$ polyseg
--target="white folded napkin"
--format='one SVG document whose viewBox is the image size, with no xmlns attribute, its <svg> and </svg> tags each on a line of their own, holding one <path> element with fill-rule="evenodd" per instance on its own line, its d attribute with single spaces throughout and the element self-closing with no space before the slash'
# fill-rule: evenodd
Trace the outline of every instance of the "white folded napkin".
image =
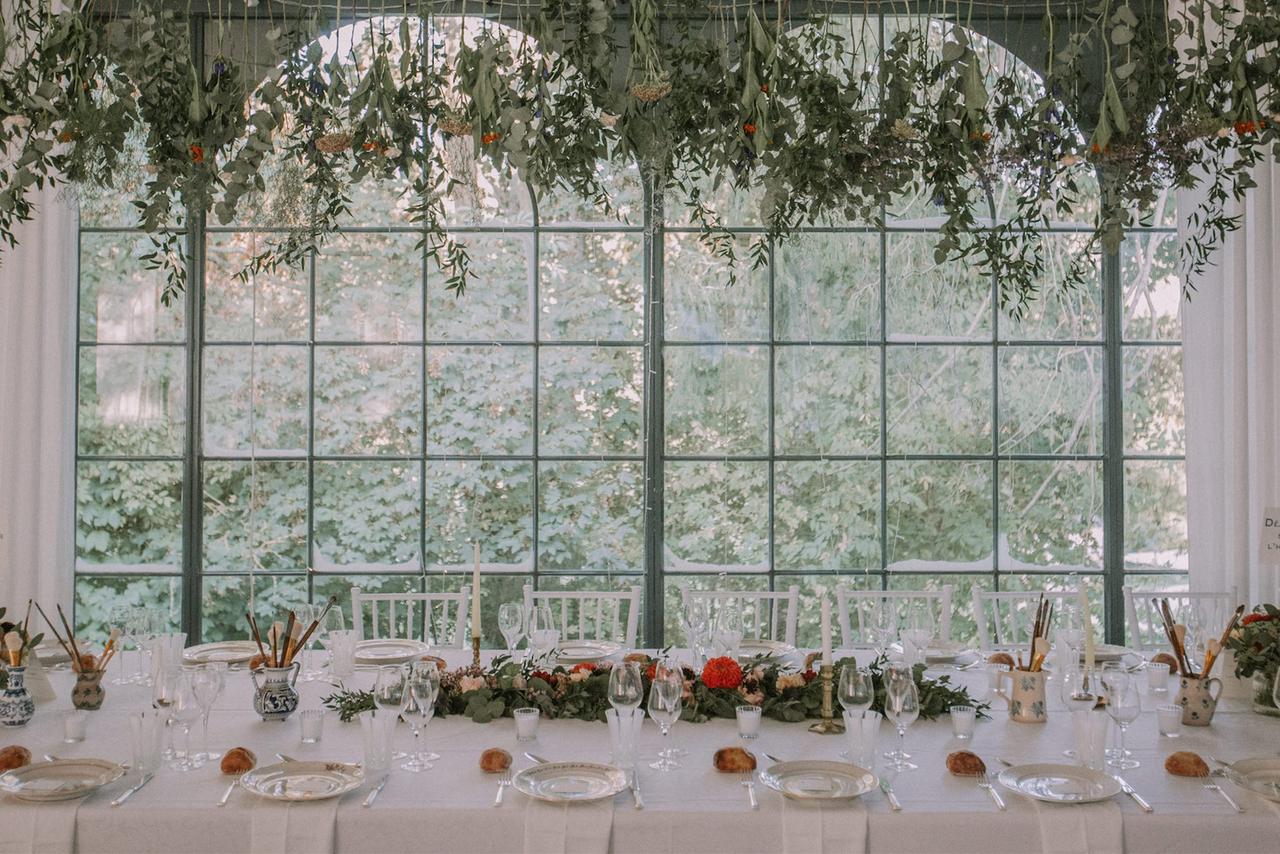
<svg viewBox="0 0 1280 854">
<path fill-rule="evenodd" d="M 867 810 L 859 800 L 849 801 L 808 802 L 782 798 L 782 833 L 784 854 L 865 854 L 867 842 Z"/>
<path fill-rule="evenodd" d="M 1084 804 L 1055 804 L 1034 801 L 1040 826 L 1043 852 L 1047 854 L 1119 854 L 1123 851 L 1123 817 L 1119 806 L 1112 801 Z"/>
<path fill-rule="evenodd" d="M 555 804 L 528 798 L 525 805 L 523 854 L 604 854 L 609 850 L 613 823 L 613 801 L 608 799 L 588 803 L 570 804 Z"/>
<path fill-rule="evenodd" d="M 336 815 L 340 798 L 331 798 L 311 803 L 284 803 L 257 798 L 250 811 L 250 854 L 323 854 L 334 851 Z"/>
<path fill-rule="evenodd" d="M 71 854 L 75 849 L 77 811 L 84 798 L 44 803 L 29 803 L 7 796 L 0 807 L 3 830 L 0 834 L 0 854 Z"/>
</svg>

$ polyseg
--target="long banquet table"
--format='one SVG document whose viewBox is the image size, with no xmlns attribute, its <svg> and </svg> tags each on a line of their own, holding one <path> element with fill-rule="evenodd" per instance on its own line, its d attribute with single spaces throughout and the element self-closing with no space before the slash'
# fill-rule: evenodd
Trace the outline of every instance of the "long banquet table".
<svg viewBox="0 0 1280 854">
<path fill-rule="evenodd" d="M 894 813 L 879 790 L 849 804 L 817 807 L 788 801 L 759 785 L 759 810 L 751 811 L 739 776 L 716 773 L 710 759 L 715 748 L 739 743 L 734 722 L 677 723 L 669 740 L 689 752 L 679 770 L 658 773 L 646 764 L 660 746 L 658 728 L 647 721 L 640 741 L 646 757 L 638 770 L 646 808 L 637 811 L 628 792 L 604 804 L 563 806 L 536 803 L 509 789 L 503 807 L 492 807 L 497 779 L 478 770 L 478 755 L 487 747 L 505 747 L 524 768 L 526 749 L 551 758 L 608 761 L 609 736 L 603 723 L 543 720 L 536 743 L 517 743 L 512 719 L 479 725 L 461 717 L 433 720 L 426 732 L 427 746 L 443 756 L 434 769 L 419 774 L 395 769 L 373 808 L 362 808 L 363 788 L 333 802 L 285 805 L 236 791 L 226 809 L 214 806 L 227 784 L 216 763 L 185 773 L 163 767 L 152 782 L 117 809 L 109 803 L 134 778 L 130 775 L 83 800 L 30 806 L 5 795 L 0 802 L 0 851 L 153 852 L 293 851 L 426 852 L 596 851 L 633 852 L 779 852 L 783 851 L 962 852 L 1102 851 L 1177 852 L 1278 850 L 1280 806 L 1221 781 L 1246 812 L 1237 814 L 1196 780 L 1172 777 L 1163 770 L 1164 757 L 1175 749 L 1230 759 L 1275 755 L 1280 746 L 1280 720 L 1255 715 L 1238 701 L 1224 701 L 1211 728 L 1184 728 L 1178 740 L 1158 736 L 1153 699 L 1143 688 L 1143 714 L 1129 729 L 1128 744 L 1142 766 L 1123 775 L 1155 808 L 1149 815 L 1127 797 L 1088 807 L 1043 806 L 1006 791 L 1007 812 L 1000 813 L 973 781 L 948 775 L 943 760 L 950 749 L 973 749 L 996 771 L 998 760 L 1060 762 L 1071 741 L 1070 722 L 1051 692 L 1050 721 L 1044 725 L 1012 723 L 997 697 L 992 721 L 980 721 L 969 744 L 954 740 L 947 717 L 910 727 L 907 748 L 921 768 L 897 775 L 893 783 L 904 810 Z M 282 723 L 264 723 L 252 713 L 250 676 L 233 670 L 212 716 L 209 741 L 217 751 L 242 744 L 256 752 L 260 764 L 272 762 L 277 751 L 299 758 L 359 762 L 362 757 L 360 726 L 327 714 L 321 743 L 303 746 L 296 717 Z M 71 673 L 52 673 L 58 701 L 40 708 L 30 725 L 2 734 L 3 744 L 22 744 L 34 753 L 128 761 L 130 750 L 125 714 L 150 706 L 149 688 L 108 685 L 104 708 L 90 714 L 86 742 L 63 744 L 61 712 L 69 708 Z M 812 734 L 805 725 L 766 721 L 752 750 L 786 759 L 836 759 L 845 738 Z M 303 708 L 315 708 L 332 685 L 299 681 Z M 982 692 L 984 672 L 952 672 L 953 679 Z M 396 746 L 409 750 L 411 737 L 402 723 Z M 354 686 L 370 686 L 373 673 L 360 671 Z M 895 737 L 886 723 L 880 737 L 882 749 Z"/>
</svg>

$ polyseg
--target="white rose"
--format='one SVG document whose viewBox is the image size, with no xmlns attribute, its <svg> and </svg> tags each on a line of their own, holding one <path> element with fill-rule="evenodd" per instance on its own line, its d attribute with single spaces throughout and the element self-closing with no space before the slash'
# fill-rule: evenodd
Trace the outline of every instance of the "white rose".
<svg viewBox="0 0 1280 854">
<path fill-rule="evenodd" d="M 484 677 L 472 676 L 462 676 L 459 682 L 459 688 L 460 692 L 464 693 L 485 688 L 486 684 Z"/>
<path fill-rule="evenodd" d="M 1223 127 L 1218 130 L 1216 134 L 1218 138 L 1226 138 L 1230 136 L 1232 131 L 1232 127 Z"/>
<path fill-rule="evenodd" d="M 25 128 L 30 126 L 30 119 L 24 115 L 12 115 L 7 117 L 3 121 L 3 125 L 6 130 L 13 128 Z"/>
<path fill-rule="evenodd" d="M 382 150 L 383 157 L 390 158 L 395 158 L 400 156 L 401 152 L 399 148 L 395 147 L 390 147 Z"/>
<path fill-rule="evenodd" d="M 604 128 L 611 128 L 615 127 L 620 117 L 613 114 L 602 112 L 600 115 L 600 122 Z"/>
</svg>

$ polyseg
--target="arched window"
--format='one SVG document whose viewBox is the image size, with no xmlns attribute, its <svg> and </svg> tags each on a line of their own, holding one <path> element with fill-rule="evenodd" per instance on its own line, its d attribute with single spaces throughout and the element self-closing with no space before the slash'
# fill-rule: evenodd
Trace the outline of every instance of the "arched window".
<svg viewBox="0 0 1280 854">
<path fill-rule="evenodd" d="M 1097 258 L 1098 277 L 1071 291 L 1060 288 L 1066 265 L 1084 244 L 1091 212 L 1050 225 L 1044 297 L 1020 317 L 1000 309 L 997 285 L 967 264 L 934 262 L 938 210 L 925 191 L 894 199 L 873 222 L 824 221 L 768 251 L 772 262 L 727 284 L 721 263 L 701 241 L 683 200 L 645 187 L 637 168 L 602 170 L 617 217 L 564 192 L 536 197 L 524 183 L 475 163 L 468 141 L 442 139 L 455 187 L 445 201 L 451 228 L 470 250 L 475 279 L 458 299 L 420 247 L 408 186 L 387 181 L 352 185 L 352 215 L 305 267 L 236 278 L 247 259 L 288 226 L 299 201 L 281 181 L 230 225 L 206 224 L 189 238 L 193 274 L 189 298 L 169 308 L 158 303 L 163 281 L 137 261 L 146 248 L 118 194 L 82 200 L 77 474 L 77 623 L 102 625 L 117 606 L 165 602 L 165 618 L 204 640 L 243 636 L 243 614 L 364 590 L 449 590 L 470 582 L 471 541 L 483 544 L 485 644 L 498 646 L 497 604 L 519 598 L 521 585 L 588 588 L 645 585 L 645 644 L 679 643 L 678 586 L 800 587 L 808 606 L 818 589 L 957 586 L 956 640 L 973 634 L 968 591 L 1090 584 L 1117 630 L 1122 584 L 1170 586 L 1184 580 L 1186 548 L 1175 236 L 1164 211 L 1130 236 L 1119 256 Z M 498 23 L 443 17 L 409 23 L 442 61 L 485 28 L 514 43 L 527 37 Z M 708 183 L 704 195 L 744 251 L 760 232 L 759 199 Z M 874 15 L 844 18 L 841 30 L 858 62 L 873 63 L 901 21 Z M 363 43 L 400 22 L 392 17 L 347 25 L 320 39 L 324 51 L 360 63 Z M 995 67 L 1020 66 L 1025 86 L 1039 85 L 1035 73 L 994 41 L 969 34 Z M 995 215 L 1008 211 L 1010 184 L 993 185 Z M 818 626 L 801 621 L 798 643 L 816 644 Z M 927 36 L 939 46 L 950 24 L 933 21 Z"/>
</svg>

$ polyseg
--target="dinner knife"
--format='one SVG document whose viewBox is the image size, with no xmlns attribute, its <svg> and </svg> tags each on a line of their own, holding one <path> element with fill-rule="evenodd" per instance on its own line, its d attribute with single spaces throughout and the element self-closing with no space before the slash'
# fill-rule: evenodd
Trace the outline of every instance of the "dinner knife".
<svg viewBox="0 0 1280 854">
<path fill-rule="evenodd" d="M 1208 775 L 1203 778 L 1203 788 L 1216 792 L 1238 813 L 1242 813 L 1246 810 L 1238 804 L 1217 782 L 1213 780 L 1212 775 Z"/>
<path fill-rule="evenodd" d="M 1135 791 L 1133 787 L 1120 777 L 1116 776 L 1115 779 L 1120 785 L 1123 792 L 1131 797 L 1138 805 L 1142 810 L 1149 813 L 1153 811 L 1153 807 L 1141 796 Z"/>
<path fill-rule="evenodd" d="M 547 764 L 552 761 L 528 752 L 525 752 L 525 756 L 530 760 L 538 764 Z"/>
<path fill-rule="evenodd" d="M 388 781 L 390 776 L 389 773 L 384 775 L 381 779 L 368 794 L 362 804 L 365 808 L 371 807 L 378 796 Z"/>
<path fill-rule="evenodd" d="M 148 783 L 154 777 L 153 773 L 146 773 L 135 785 L 128 789 L 110 803 L 111 807 L 118 807 L 130 798 L 135 793 Z"/>
<path fill-rule="evenodd" d="M 891 784 L 886 780 L 882 778 L 880 782 L 880 788 L 886 796 L 893 811 L 902 811 L 902 805 L 894 793 Z"/>
</svg>

